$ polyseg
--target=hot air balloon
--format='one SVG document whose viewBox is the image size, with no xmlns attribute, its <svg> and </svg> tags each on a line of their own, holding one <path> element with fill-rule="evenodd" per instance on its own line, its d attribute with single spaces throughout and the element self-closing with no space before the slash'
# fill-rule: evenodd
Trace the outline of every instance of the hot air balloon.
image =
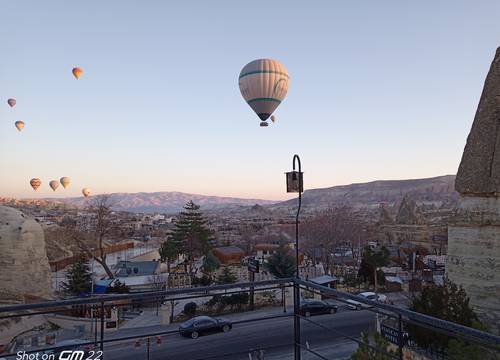
<svg viewBox="0 0 500 360">
<path fill-rule="evenodd" d="M 7 101 L 8 105 L 13 108 L 14 106 L 15 108 L 16 103 L 16 99 L 12 98 L 9 98 Z"/>
<path fill-rule="evenodd" d="M 52 189 L 55 192 L 59 185 L 59 181 L 55 180 L 51 180 L 49 183 L 49 185 Z"/>
<path fill-rule="evenodd" d="M 244 99 L 259 117 L 263 121 L 267 120 L 285 98 L 289 87 L 289 76 L 287 71 L 283 64 L 275 60 L 267 59 L 258 59 L 247 64 L 242 70 L 239 76 L 239 85 L 241 93 Z"/>
<path fill-rule="evenodd" d="M 62 177 L 60 180 L 60 182 L 64 188 L 67 188 L 69 186 L 70 182 L 70 178 L 68 177 Z"/>
<path fill-rule="evenodd" d="M 83 73 L 83 70 L 81 68 L 77 67 L 76 67 L 72 69 L 72 72 L 74 76 L 77 80 L 80 78 Z"/>
<path fill-rule="evenodd" d="M 39 188 L 41 184 L 41 180 L 37 178 L 34 178 L 30 180 L 30 184 L 35 191 Z"/>
<path fill-rule="evenodd" d="M 277 120 L 277 117 L 274 115 L 271 116 L 271 120 L 274 124 Z"/>
<path fill-rule="evenodd" d="M 83 188 L 82 191 L 82 195 L 83 193 L 84 197 L 89 197 L 91 193 L 91 189 L 89 188 Z"/>
<path fill-rule="evenodd" d="M 25 123 L 22 121 L 16 121 L 15 123 L 15 127 L 19 130 L 17 131 L 20 131 L 25 127 Z"/>
</svg>

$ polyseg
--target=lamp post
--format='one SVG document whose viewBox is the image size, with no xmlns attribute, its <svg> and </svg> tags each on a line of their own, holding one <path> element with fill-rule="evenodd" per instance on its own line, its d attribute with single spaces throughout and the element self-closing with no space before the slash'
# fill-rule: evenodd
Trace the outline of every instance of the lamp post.
<svg viewBox="0 0 500 360">
<path fill-rule="evenodd" d="M 303 173 L 301 170 L 301 162 L 299 157 L 296 153 L 293 158 L 293 168 L 292 172 L 286 172 L 287 192 L 298 192 L 298 205 L 295 226 L 295 242 L 296 264 L 296 279 L 300 280 L 299 263 L 299 218 L 301 206 L 301 195 L 303 191 Z M 294 349 L 294 360 L 300 360 L 301 356 L 300 337 L 300 319 L 299 315 L 300 309 L 300 291 L 298 283 L 294 283 L 294 340 L 295 344 Z M 296 171 L 296 161 L 298 165 L 298 171 Z"/>
</svg>

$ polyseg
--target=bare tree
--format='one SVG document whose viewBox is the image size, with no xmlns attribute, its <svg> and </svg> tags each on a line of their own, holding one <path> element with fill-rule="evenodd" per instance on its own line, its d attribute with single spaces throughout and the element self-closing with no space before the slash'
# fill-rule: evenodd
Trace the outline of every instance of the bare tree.
<svg viewBox="0 0 500 360">
<path fill-rule="evenodd" d="M 88 220 L 83 224 L 79 224 L 75 221 L 70 221 L 64 222 L 65 227 L 70 233 L 72 238 L 76 243 L 82 253 L 98 262 L 104 269 L 108 277 L 112 279 L 115 276 L 105 261 L 107 256 L 105 240 L 108 239 L 115 229 L 111 208 L 113 204 L 110 195 L 102 195 L 91 198 L 86 208 L 86 213 Z"/>
<path fill-rule="evenodd" d="M 339 250 L 343 259 L 348 248 L 352 253 L 353 258 L 356 254 L 356 249 L 360 244 L 364 228 L 363 224 L 354 210 L 348 205 L 336 205 L 310 218 L 303 223 L 301 233 L 305 241 L 303 248 L 305 253 L 316 260 L 319 258 L 325 264 L 327 271 L 330 269 L 331 258 L 331 254 Z"/>
</svg>

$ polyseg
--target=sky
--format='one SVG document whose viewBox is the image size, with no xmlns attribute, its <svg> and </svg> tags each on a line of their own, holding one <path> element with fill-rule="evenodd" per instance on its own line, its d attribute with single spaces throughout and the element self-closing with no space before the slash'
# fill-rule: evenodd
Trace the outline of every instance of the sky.
<svg viewBox="0 0 500 360">
<path fill-rule="evenodd" d="M 94 193 L 173 191 L 248 198 L 285 199 L 291 196 L 286 194 L 284 172 L 291 170 L 293 154 L 301 156 L 305 189 L 385 179 L 422 178 L 456 173 L 489 66 L 500 43 L 500 2 L 496 1 L 310 1 L 134 1 L 120 0 L 98 1 L 16 1 L 3 2 L 0 17 L 1 50 L 0 63 L 0 196 L 17 197 L 79 196 L 82 187 L 91 187 Z M 275 58 L 287 67 L 291 80 L 287 98 L 276 111 L 277 123 L 261 129 L 258 118 L 243 100 L 238 87 L 238 74 L 244 65 L 257 58 Z M 48 181 L 69 175 L 73 182 L 68 189 L 49 190 Z M 29 179 L 39 177 L 44 184 L 35 194 L 29 185 Z M 85 71 L 77 82 L 70 72 L 77 65 Z M 20 134 L 14 127 L 15 120 L 24 120 L 27 126 Z M 5 103 L 10 96 L 18 100 L 14 110 Z"/>
</svg>

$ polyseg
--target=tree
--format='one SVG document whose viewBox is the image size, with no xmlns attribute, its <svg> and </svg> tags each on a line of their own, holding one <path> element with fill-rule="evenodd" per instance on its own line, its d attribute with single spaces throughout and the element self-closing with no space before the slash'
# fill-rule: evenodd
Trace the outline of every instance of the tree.
<svg viewBox="0 0 500 360">
<path fill-rule="evenodd" d="M 212 251 L 209 251 L 205 256 L 204 258 L 202 267 L 203 271 L 210 280 L 210 283 L 212 280 L 213 271 L 214 273 L 220 266 L 220 262 L 216 256 L 214 255 Z"/>
<path fill-rule="evenodd" d="M 223 285 L 223 284 L 227 284 L 236 283 L 238 279 L 237 280 L 237 276 L 233 273 L 229 267 L 225 266 L 220 274 L 217 279 L 217 283 Z"/>
<path fill-rule="evenodd" d="M 183 309 L 184 314 L 188 315 L 189 316 L 194 316 L 196 313 L 197 308 L 197 304 L 194 302 L 189 302 L 184 305 L 184 311 Z"/>
<path fill-rule="evenodd" d="M 470 327 L 482 328 L 482 326 L 470 305 L 468 296 L 463 288 L 456 285 L 446 277 L 442 286 L 429 286 L 423 288 L 420 296 L 413 299 L 410 309 L 417 312 Z M 439 352 L 444 352 L 448 350 L 450 343 L 454 344 L 450 349 L 455 353 L 461 349 L 466 348 L 463 341 L 457 340 L 452 340 L 453 338 L 439 333 L 430 331 L 426 328 L 420 327 L 409 323 L 408 330 L 411 339 L 417 343 L 420 347 Z M 464 359 L 469 359 L 469 357 L 458 357 Z"/>
<path fill-rule="evenodd" d="M 113 206 L 110 195 L 101 195 L 93 198 L 89 201 L 86 210 L 87 214 L 91 220 L 83 226 L 78 226 L 77 222 L 68 218 L 63 224 L 72 238 L 80 249 L 87 257 L 95 259 L 103 268 L 110 279 L 114 279 L 114 275 L 106 261 L 106 246 L 105 241 L 116 229 L 114 225 L 111 208 Z"/>
<path fill-rule="evenodd" d="M 276 252 L 267 259 L 266 268 L 271 274 L 277 278 L 285 278 L 294 277 L 296 270 L 296 264 L 295 259 L 291 254 L 290 256 L 288 249 L 284 245 L 280 245 Z"/>
<path fill-rule="evenodd" d="M 184 210 L 179 215 L 178 219 L 175 224 L 175 228 L 173 232 L 172 240 L 178 245 L 181 253 L 185 255 L 186 261 L 187 269 L 192 281 L 193 281 L 198 270 L 195 265 L 195 260 L 200 257 L 207 254 L 211 247 L 211 242 L 213 239 L 213 232 L 207 227 L 206 222 L 200 210 L 200 206 L 195 204 L 191 200 L 184 206 Z"/>
<path fill-rule="evenodd" d="M 165 240 L 161 245 L 158 251 L 160 256 L 160 261 L 166 263 L 167 265 L 167 271 L 170 275 L 171 270 L 171 266 L 172 262 L 176 260 L 178 258 L 180 251 L 178 244 L 171 238 L 168 238 L 166 242 Z"/>
<path fill-rule="evenodd" d="M 390 360 L 394 358 L 395 352 L 393 351 L 388 351 L 389 343 L 381 334 L 377 333 L 373 333 L 373 341 L 370 341 L 368 334 L 364 333 L 362 335 L 362 339 L 357 350 L 351 356 L 351 360 Z M 393 356 L 387 355 L 392 354 Z"/>
<path fill-rule="evenodd" d="M 91 291 L 92 283 L 92 275 L 90 271 L 87 259 L 81 255 L 77 260 L 68 270 L 66 276 L 67 281 L 62 284 L 63 289 L 65 293 L 69 295 L 80 296 L 88 293 Z"/>
<path fill-rule="evenodd" d="M 379 249 L 374 251 L 368 246 L 366 246 L 363 253 L 361 268 L 368 266 L 371 268 L 373 274 L 374 284 L 374 291 L 377 291 L 378 284 L 377 273 L 378 268 L 385 266 L 389 263 L 389 256 L 390 254 L 388 249 L 383 246 Z"/>
</svg>

